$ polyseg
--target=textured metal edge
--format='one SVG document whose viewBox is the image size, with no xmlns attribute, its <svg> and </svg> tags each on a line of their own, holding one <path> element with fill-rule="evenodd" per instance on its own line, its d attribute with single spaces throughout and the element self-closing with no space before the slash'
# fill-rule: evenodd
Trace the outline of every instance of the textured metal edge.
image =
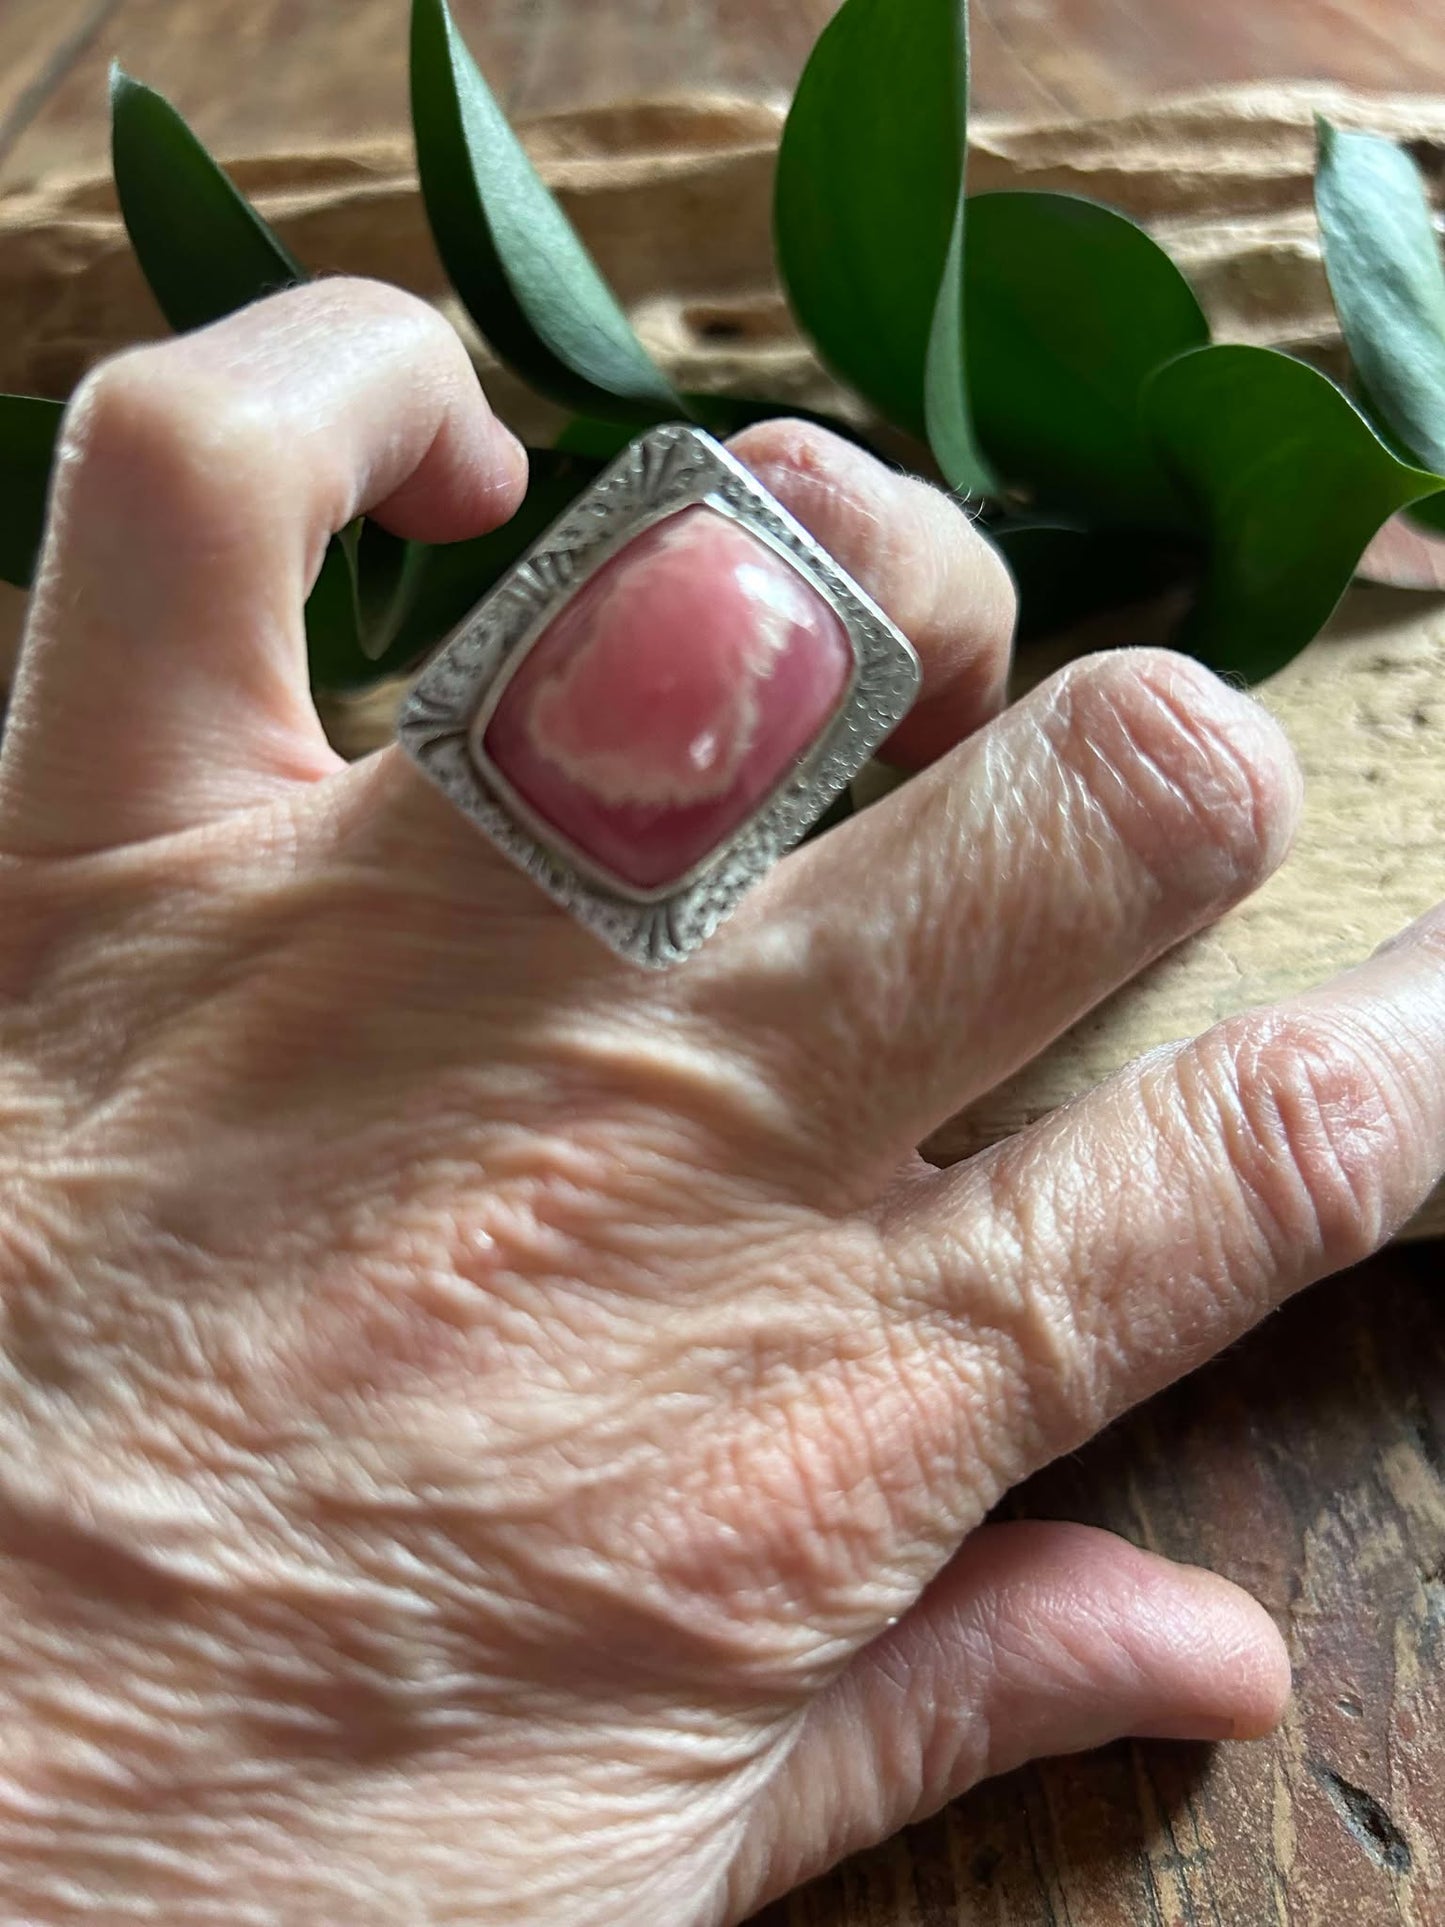
<svg viewBox="0 0 1445 1927">
<path fill-rule="evenodd" d="M 638 439 L 559 519 L 457 628 L 417 682 L 398 719 L 399 742 L 421 771 L 522 870 L 620 955 L 647 968 L 666 968 L 684 959 L 714 932 L 746 892 L 806 833 L 909 710 L 921 684 L 921 668 L 910 644 L 864 591 L 739 462 L 702 430 L 681 424 L 663 426 Z M 732 516 L 794 562 L 837 612 L 852 641 L 857 669 L 844 703 L 810 750 L 730 842 L 667 894 L 645 899 L 611 890 L 572 855 L 542 838 L 473 758 L 469 740 L 474 719 L 557 614 L 613 556 L 655 522 L 694 504 L 709 504 Z"/>
</svg>

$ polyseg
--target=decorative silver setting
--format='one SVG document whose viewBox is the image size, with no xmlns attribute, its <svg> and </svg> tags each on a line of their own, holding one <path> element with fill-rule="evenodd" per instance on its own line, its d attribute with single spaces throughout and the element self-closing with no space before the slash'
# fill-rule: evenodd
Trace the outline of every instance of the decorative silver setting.
<svg viewBox="0 0 1445 1927">
<path fill-rule="evenodd" d="M 516 864 L 622 956 L 647 968 L 665 968 L 683 960 L 709 937 L 751 886 L 803 837 L 907 713 L 921 685 L 920 663 L 907 640 L 876 605 L 743 466 L 705 432 L 689 425 L 666 425 L 641 436 L 570 508 L 462 622 L 419 679 L 399 718 L 399 740 L 423 773 Z M 839 616 L 851 642 L 856 665 L 850 686 L 830 723 L 749 820 L 681 882 L 653 895 L 631 892 L 601 875 L 551 827 L 541 822 L 474 748 L 474 733 L 531 647 L 598 570 L 654 524 L 697 504 L 733 518 L 791 562 Z"/>
</svg>

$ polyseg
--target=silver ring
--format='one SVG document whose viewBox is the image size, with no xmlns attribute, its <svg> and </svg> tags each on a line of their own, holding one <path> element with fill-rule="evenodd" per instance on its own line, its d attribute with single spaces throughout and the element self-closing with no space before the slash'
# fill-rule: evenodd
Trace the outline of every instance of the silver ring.
<svg viewBox="0 0 1445 1927">
<path fill-rule="evenodd" d="M 422 772 L 519 867 L 620 955 L 647 968 L 668 968 L 699 948 L 756 882 L 807 833 L 908 712 L 920 688 L 921 666 L 907 639 L 853 580 L 727 450 L 694 426 L 667 425 L 640 437 L 569 509 L 457 628 L 418 681 L 399 718 L 400 741 Z M 608 567 L 635 544 L 654 555 L 663 545 L 651 532 L 697 509 L 725 519 L 730 535 L 690 514 L 687 540 L 728 541 L 739 555 L 763 545 L 754 579 L 767 607 L 781 608 L 778 651 L 812 650 L 813 703 L 827 703 L 826 713 L 796 719 L 807 740 L 788 741 L 789 718 L 762 716 L 785 753 L 773 769 L 763 748 L 710 780 L 735 785 L 704 805 L 645 792 L 574 791 L 580 763 L 554 769 L 538 760 L 538 703 L 553 701 L 586 646 L 587 621 L 621 576 Z M 585 768 L 613 770 L 617 744 Z M 668 642 L 686 650 L 687 634 Z M 756 685 L 765 706 L 769 683 Z"/>
</svg>

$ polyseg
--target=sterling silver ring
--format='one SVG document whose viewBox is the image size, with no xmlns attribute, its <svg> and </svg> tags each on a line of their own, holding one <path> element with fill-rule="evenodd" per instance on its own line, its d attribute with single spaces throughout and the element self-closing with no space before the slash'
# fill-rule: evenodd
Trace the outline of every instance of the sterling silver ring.
<svg viewBox="0 0 1445 1927">
<path fill-rule="evenodd" d="M 424 774 L 516 864 L 614 950 L 639 965 L 662 969 L 683 960 L 710 936 L 747 890 L 808 832 L 908 712 L 921 686 L 920 663 L 909 642 L 859 586 L 728 451 L 696 427 L 668 424 L 641 437 L 585 492 L 455 630 L 408 697 L 399 722 L 400 742 Z"/>
</svg>

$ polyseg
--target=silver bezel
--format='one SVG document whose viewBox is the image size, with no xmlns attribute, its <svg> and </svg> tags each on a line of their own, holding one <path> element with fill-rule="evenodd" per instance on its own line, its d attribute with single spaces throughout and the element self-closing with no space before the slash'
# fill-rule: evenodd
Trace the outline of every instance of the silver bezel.
<svg viewBox="0 0 1445 1927">
<path fill-rule="evenodd" d="M 641 436 L 564 514 L 456 629 L 411 692 L 399 718 L 399 740 L 424 774 L 517 865 L 621 955 L 646 967 L 663 968 L 682 960 L 707 939 L 742 897 L 814 824 L 908 711 L 922 680 L 918 659 L 904 636 L 861 589 L 739 462 L 703 431 L 688 425 L 667 425 Z M 812 746 L 732 838 L 680 881 L 655 894 L 631 893 L 603 875 L 532 811 L 479 752 L 474 737 L 523 659 L 560 611 L 608 561 L 652 525 L 693 505 L 705 505 L 737 521 L 789 560 L 839 615 L 854 649 L 854 675 L 839 708 Z"/>
</svg>

